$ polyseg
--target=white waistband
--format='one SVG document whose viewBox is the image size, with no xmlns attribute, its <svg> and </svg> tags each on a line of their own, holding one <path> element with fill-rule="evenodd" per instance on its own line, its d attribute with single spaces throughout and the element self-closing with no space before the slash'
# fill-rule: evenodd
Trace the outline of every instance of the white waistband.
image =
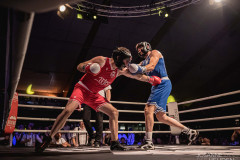
<svg viewBox="0 0 240 160">
<path fill-rule="evenodd" d="M 162 77 L 161 80 L 168 80 L 170 79 L 166 76 L 167 77 Z"/>
</svg>

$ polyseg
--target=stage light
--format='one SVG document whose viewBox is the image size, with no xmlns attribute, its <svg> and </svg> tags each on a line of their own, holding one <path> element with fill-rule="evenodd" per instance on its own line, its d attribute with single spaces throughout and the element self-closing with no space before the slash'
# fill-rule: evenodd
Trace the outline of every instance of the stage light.
<svg viewBox="0 0 240 160">
<path fill-rule="evenodd" d="M 78 19 L 83 19 L 83 15 L 80 13 L 78 13 L 77 16 Z"/>
<path fill-rule="evenodd" d="M 64 12 L 66 10 L 66 6 L 65 5 L 61 5 L 59 8 L 59 11 Z"/>
<path fill-rule="evenodd" d="M 95 16 L 94 14 L 93 19 L 96 20 L 97 18 L 96 14 Z"/>
<path fill-rule="evenodd" d="M 164 8 L 160 10 L 159 11 L 158 13 L 160 17 L 167 18 L 170 16 L 170 9 L 168 8 Z"/>
<path fill-rule="evenodd" d="M 73 15 L 74 12 L 72 7 L 67 4 L 63 5 L 61 5 L 58 10 L 57 13 L 58 16 L 63 19 L 67 18 Z"/>
</svg>

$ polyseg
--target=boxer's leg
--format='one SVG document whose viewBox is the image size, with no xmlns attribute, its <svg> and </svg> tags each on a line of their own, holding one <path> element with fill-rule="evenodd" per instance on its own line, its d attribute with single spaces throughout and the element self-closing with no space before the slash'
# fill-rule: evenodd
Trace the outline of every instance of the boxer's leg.
<svg viewBox="0 0 240 160">
<path fill-rule="evenodd" d="M 65 108 L 57 118 L 55 121 L 50 133 L 50 136 L 43 142 L 44 143 L 40 145 L 35 147 L 35 152 L 43 152 L 48 146 L 52 140 L 52 139 L 57 132 L 65 125 L 66 121 L 68 118 L 72 113 L 75 109 L 79 107 L 79 103 L 75 101 L 71 100 L 69 100 L 69 101 Z"/>
<path fill-rule="evenodd" d="M 119 115 L 118 110 L 109 103 L 106 103 L 97 110 L 100 111 L 104 113 L 109 116 L 109 127 L 111 131 L 111 144 L 110 149 L 113 150 L 126 150 L 128 149 L 124 147 L 119 143 L 118 136 L 118 117 Z"/>
<path fill-rule="evenodd" d="M 171 126 L 174 126 L 180 128 L 182 130 L 186 129 L 185 130 L 189 129 L 185 126 L 181 124 L 181 123 L 174 119 L 166 115 L 166 114 L 167 113 L 163 112 L 160 111 L 156 113 L 156 116 L 159 122 L 162 122 Z"/>
<path fill-rule="evenodd" d="M 109 116 L 109 127 L 111 131 L 111 140 L 114 141 L 118 140 L 118 117 L 119 115 L 118 110 L 109 103 L 105 103 L 105 105 L 104 105 L 100 108 L 98 110 L 104 113 Z"/>
<path fill-rule="evenodd" d="M 154 123 L 154 111 L 156 107 L 153 105 L 148 105 L 148 103 L 145 107 L 144 111 L 145 115 L 145 131 L 146 129 L 145 135 L 146 139 L 145 137 L 145 143 L 140 147 L 143 149 L 153 150 L 154 148 L 154 146 L 152 142 L 152 134 Z"/>
<path fill-rule="evenodd" d="M 78 102 L 72 100 L 68 100 L 70 101 L 68 102 L 65 108 L 59 115 L 54 123 L 54 124 L 51 130 L 50 135 L 52 139 L 56 133 L 65 125 L 66 121 L 71 114 L 72 114 L 74 110 L 78 108 L 79 104 Z"/>
</svg>

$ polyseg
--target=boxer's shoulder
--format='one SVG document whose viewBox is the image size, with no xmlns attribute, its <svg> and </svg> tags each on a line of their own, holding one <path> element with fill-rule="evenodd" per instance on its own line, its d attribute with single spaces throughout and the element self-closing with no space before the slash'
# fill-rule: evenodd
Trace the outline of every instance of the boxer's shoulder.
<svg viewBox="0 0 240 160">
<path fill-rule="evenodd" d="M 92 63 L 97 63 L 102 67 L 105 63 L 107 59 L 107 57 L 100 56 L 96 56 L 98 57 L 94 57 L 92 60 Z"/>
</svg>

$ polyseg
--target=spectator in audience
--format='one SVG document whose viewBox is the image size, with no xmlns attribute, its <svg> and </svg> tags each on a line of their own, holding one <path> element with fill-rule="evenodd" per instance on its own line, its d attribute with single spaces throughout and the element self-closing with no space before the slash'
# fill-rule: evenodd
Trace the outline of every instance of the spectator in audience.
<svg viewBox="0 0 240 160">
<path fill-rule="evenodd" d="M 138 146 L 142 146 L 140 145 L 144 144 L 144 138 L 142 138 L 140 137 L 138 142 L 137 143 Z"/>
<path fill-rule="evenodd" d="M 58 133 L 54 136 L 53 143 L 54 144 L 60 147 L 71 147 L 71 146 L 68 142 L 67 143 L 65 139 L 60 136 L 62 136 L 61 133 Z"/>
<path fill-rule="evenodd" d="M 41 137 L 41 138 L 43 141 L 47 139 L 46 138 L 49 136 L 49 132 L 46 132 L 42 134 Z M 44 127 L 44 130 L 49 130 L 49 127 Z"/>
<path fill-rule="evenodd" d="M 14 135 L 16 139 L 16 145 L 14 146 L 18 147 L 22 147 L 25 146 L 25 145 L 21 143 L 21 140 L 24 134 L 23 132 L 15 132 Z M 24 125 L 20 124 L 17 128 L 20 130 L 24 130 Z"/>
<path fill-rule="evenodd" d="M 126 139 L 123 137 L 121 137 L 120 142 L 122 145 L 126 145 Z"/>
<path fill-rule="evenodd" d="M 105 145 L 110 145 L 111 139 L 111 134 L 109 133 L 104 133 L 103 136 L 103 140 L 102 144 Z M 110 131 L 110 129 L 108 128 L 106 128 L 105 131 Z"/>
<path fill-rule="evenodd" d="M 118 135 L 119 141 L 121 144 L 121 140 L 122 136 L 125 140 L 127 139 L 127 135 L 124 133 L 119 133 Z M 119 130 L 122 131 L 124 130 Z"/>
<path fill-rule="evenodd" d="M 135 134 L 133 133 L 128 133 L 127 145 L 133 145 L 135 141 Z M 132 131 L 132 128 L 129 128 L 129 131 Z"/>
<path fill-rule="evenodd" d="M 234 145 L 240 145 L 240 129 L 236 129 L 236 131 L 235 129 L 231 137 L 231 141 L 234 142 Z M 232 142 L 232 144 L 233 144 L 233 143 Z"/>
<path fill-rule="evenodd" d="M 60 135 L 62 135 L 62 139 L 63 137 L 69 144 L 72 138 L 71 134 L 69 133 L 64 133 Z M 66 123 L 64 127 L 61 129 L 66 130 L 71 130 L 70 126 Z"/>
<path fill-rule="evenodd" d="M 73 144 L 76 148 L 78 146 L 81 145 L 87 145 L 88 142 L 87 133 L 74 133 L 72 138 Z M 80 126 L 79 127 L 75 127 L 74 130 L 75 131 L 86 131 L 85 125 L 84 124 L 82 120 L 80 123 Z"/>
<path fill-rule="evenodd" d="M 36 146 L 35 145 L 36 141 L 38 141 L 38 143 L 42 143 L 42 139 L 40 138 L 38 134 L 36 134 L 28 132 L 29 133 L 25 133 L 22 138 L 20 143 L 25 144 L 25 146 L 30 147 Z M 31 130 L 34 125 L 33 123 L 29 123 L 28 126 L 28 130 Z"/>
<path fill-rule="evenodd" d="M 163 144 L 162 139 L 159 137 L 157 137 L 156 142 L 158 144 Z"/>
<path fill-rule="evenodd" d="M 203 145 L 210 145 L 210 139 L 209 139 L 205 137 L 205 138 L 201 136 L 200 135 L 196 143 L 196 144 Z"/>
</svg>

